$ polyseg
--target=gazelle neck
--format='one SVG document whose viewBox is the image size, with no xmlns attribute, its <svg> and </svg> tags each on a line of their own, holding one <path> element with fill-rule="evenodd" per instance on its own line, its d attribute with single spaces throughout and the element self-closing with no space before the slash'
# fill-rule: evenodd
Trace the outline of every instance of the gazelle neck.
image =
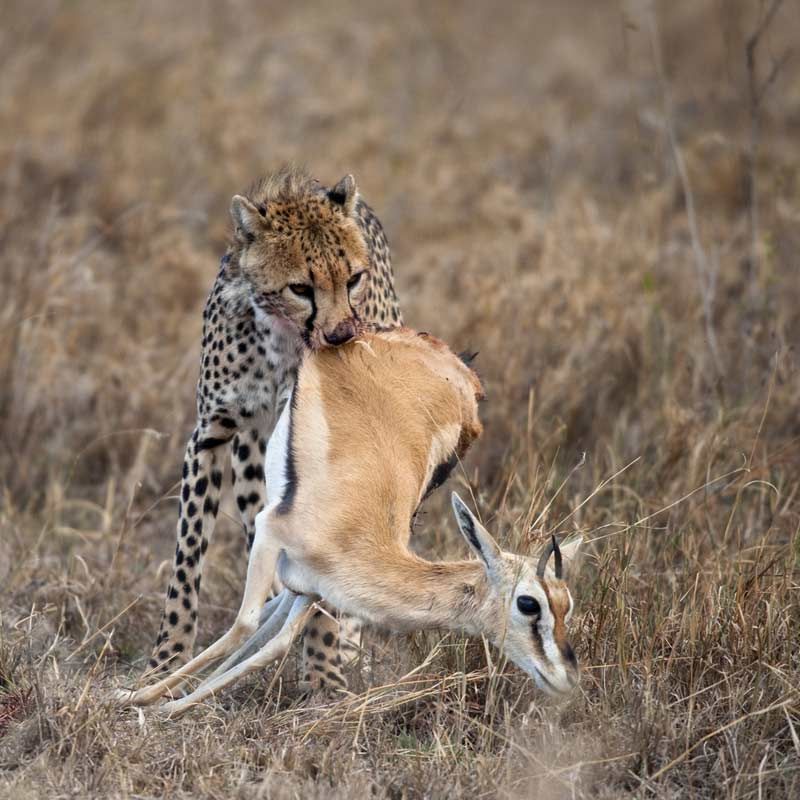
<svg viewBox="0 0 800 800">
<path fill-rule="evenodd" d="M 481 623 L 488 595 L 488 585 L 484 569 L 478 561 L 429 562 L 407 551 L 399 549 L 381 554 L 380 567 L 376 572 L 374 559 L 363 567 L 370 570 L 369 580 L 355 582 L 352 570 L 346 582 L 351 586 L 346 598 L 335 598 L 346 602 L 334 603 L 341 608 L 379 626 L 401 631 L 440 628 L 472 634 L 480 632 L 483 627 Z M 334 592 L 324 595 L 330 599 L 336 594 L 335 587 Z"/>
</svg>

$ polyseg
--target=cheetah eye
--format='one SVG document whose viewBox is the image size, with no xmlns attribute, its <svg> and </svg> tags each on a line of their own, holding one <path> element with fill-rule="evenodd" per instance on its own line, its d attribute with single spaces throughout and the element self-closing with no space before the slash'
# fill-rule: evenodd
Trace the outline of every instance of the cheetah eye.
<svg viewBox="0 0 800 800">
<path fill-rule="evenodd" d="M 517 598 L 517 606 L 521 613 L 528 615 L 539 615 L 541 611 L 540 603 L 533 597 L 526 595 L 522 595 Z"/>
<path fill-rule="evenodd" d="M 358 286 L 362 281 L 366 274 L 366 271 L 363 270 L 350 277 L 347 283 L 348 290 L 352 290 Z"/>
<path fill-rule="evenodd" d="M 290 284 L 289 287 L 290 291 L 296 295 L 302 297 L 309 298 L 313 297 L 314 293 L 313 287 L 307 284 L 302 284 L 299 283 L 295 284 Z"/>
</svg>

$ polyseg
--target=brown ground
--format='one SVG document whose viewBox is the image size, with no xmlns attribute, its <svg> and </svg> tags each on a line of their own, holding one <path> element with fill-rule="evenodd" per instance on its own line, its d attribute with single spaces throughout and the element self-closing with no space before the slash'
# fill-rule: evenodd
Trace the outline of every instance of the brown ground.
<svg viewBox="0 0 800 800">
<path fill-rule="evenodd" d="M 796 347 L 800 339 L 800 6 L 783 5 L 756 51 L 761 81 L 792 44 L 795 49 L 762 101 L 756 168 L 749 169 L 750 123 L 744 43 L 765 3 L 659 3 L 660 37 L 676 138 L 687 168 L 702 254 L 694 253 L 646 17 L 634 3 L 167 3 L 3 2 L 0 13 L 0 797 L 201 797 L 731 797 L 800 797 L 800 377 Z M 228 199 L 259 174 L 289 160 L 306 163 L 328 183 L 351 171 L 389 230 L 406 319 L 462 348 L 475 348 L 488 389 L 486 432 L 457 482 L 471 481 L 490 527 L 510 546 L 524 547 L 545 532 L 582 530 L 592 539 L 578 583 L 574 641 L 585 670 L 580 691 L 560 705 L 542 698 L 522 675 L 479 642 L 438 635 L 372 636 L 351 698 L 312 706 L 298 699 L 293 662 L 271 692 L 266 674 L 177 722 L 108 708 L 98 687 L 137 676 L 157 628 L 173 537 L 179 459 L 192 422 L 201 308 L 225 244 Z M 230 506 L 211 551 L 205 584 L 201 640 L 220 634 L 238 606 L 243 571 L 241 534 Z M 429 504 L 418 537 L 421 552 L 452 557 L 465 554 L 442 492 Z M 748 188 L 757 176 L 757 221 Z M 411 680 L 398 680 L 431 656 Z"/>
</svg>

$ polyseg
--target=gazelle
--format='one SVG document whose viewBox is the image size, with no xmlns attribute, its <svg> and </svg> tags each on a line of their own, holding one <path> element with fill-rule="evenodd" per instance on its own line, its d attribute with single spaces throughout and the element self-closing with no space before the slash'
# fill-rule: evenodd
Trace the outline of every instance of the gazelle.
<svg viewBox="0 0 800 800">
<path fill-rule="evenodd" d="M 563 566 L 576 554 L 580 540 L 559 548 L 554 537 L 537 560 L 504 552 L 456 494 L 451 499 L 459 528 L 477 560 L 432 563 L 409 550 L 412 517 L 427 491 L 441 483 L 482 429 L 477 410 L 483 389 L 475 373 L 439 340 L 404 328 L 364 334 L 359 340 L 336 349 L 307 354 L 300 369 L 296 386 L 271 438 L 266 455 L 267 506 L 258 516 L 241 608 L 231 629 L 202 653 L 158 683 L 123 696 L 126 703 L 149 704 L 170 693 L 218 658 L 230 657 L 193 692 L 164 706 L 172 715 L 211 696 L 240 677 L 285 655 L 317 598 L 373 624 L 405 632 L 436 627 L 487 637 L 533 678 L 543 691 L 554 694 L 568 691 L 578 682 L 578 664 L 565 632 L 574 605 L 564 579 Z M 285 589 L 265 606 L 276 571 Z"/>
</svg>

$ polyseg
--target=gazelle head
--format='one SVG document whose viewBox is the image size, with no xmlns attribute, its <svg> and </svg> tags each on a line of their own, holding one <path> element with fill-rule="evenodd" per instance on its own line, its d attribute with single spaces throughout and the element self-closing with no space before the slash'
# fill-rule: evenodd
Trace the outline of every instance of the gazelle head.
<svg viewBox="0 0 800 800">
<path fill-rule="evenodd" d="M 508 658 L 532 677 L 539 688 L 549 694 L 563 694 L 574 688 L 579 681 L 579 667 L 573 650 L 567 638 L 566 627 L 573 609 L 573 602 L 565 580 L 565 571 L 581 546 L 581 538 L 560 546 L 553 537 L 536 559 L 504 552 L 459 497 L 453 492 L 452 505 L 459 527 L 469 546 L 484 566 L 488 589 L 486 598 L 477 613 L 478 623 L 482 633 L 504 652 Z"/>
</svg>

